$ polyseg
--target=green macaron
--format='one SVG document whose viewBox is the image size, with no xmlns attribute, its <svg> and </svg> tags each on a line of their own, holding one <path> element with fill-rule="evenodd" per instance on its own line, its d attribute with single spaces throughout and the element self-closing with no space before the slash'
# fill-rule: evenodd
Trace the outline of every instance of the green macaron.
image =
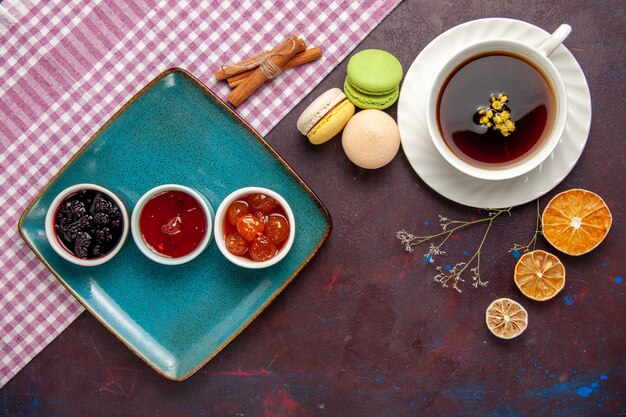
<svg viewBox="0 0 626 417">
<path fill-rule="evenodd" d="M 385 51 L 376 49 L 367 49 L 359 52 L 351 57 L 347 65 L 346 96 L 357 106 L 363 108 L 374 108 L 379 109 L 388 107 L 397 100 L 400 82 L 402 78 L 403 72 L 400 62 L 391 54 Z"/>
<path fill-rule="evenodd" d="M 387 108 L 397 101 L 399 94 L 399 87 L 397 86 L 388 93 L 384 94 L 368 94 L 361 92 L 351 84 L 347 77 L 344 84 L 344 92 L 349 101 L 350 101 L 356 106 L 362 109 L 377 109 L 382 110 Z"/>
</svg>

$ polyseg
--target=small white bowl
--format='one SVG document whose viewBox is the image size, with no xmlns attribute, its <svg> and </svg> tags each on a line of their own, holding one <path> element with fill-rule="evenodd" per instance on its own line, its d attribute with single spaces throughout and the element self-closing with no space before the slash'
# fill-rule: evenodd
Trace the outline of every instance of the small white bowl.
<svg viewBox="0 0 626 417">
<path fill-rule="evenodd" d="M 244 187 L 233 192 L 224 199 L 219 206 L 215 218 L 215 240 L 218 247 L 221 252 L 231 263 L 245 268 L 254 269 L 259 269 L 268 267 L 274 265 L 283 259 L 292 247 L 294 241 L 296 224 L 293 212 L 286 200 L 280 195 L 274 191 L 266 188 L 258 187 Z M 275 256 L 267 261 L 259 262 L 240 256 L 234 255 L 228 251 L 225 245 L 225 236 L 223 226 L 228 207 L 235 201 L 239 200 L 243 195 L 260 194 L 258 193 L 267 195 L 277 200 L 284 210 L 288 220 L 290 229 L 289 235 L 286 241 Z"/>
<path fill-rule="evenodd" d="M 127 237 L 129 228 L 129 217 L 126 207 L 120 198 L 116 196 L 113 192 L 101 186 L 87 183 L 83 183 L 70 186 L 57 195 L 51 204 L 47 212 L 45 223 L 45 231 L 47 239 L 54 251 L 62 257 L 72 263 L 82 266 L 94 266 L 103 264 L 113 258 L 121 249 Z M 98 258 L 88 259 L 83 259 L 78 257 L 64 246 L 59 239 L 55 229 L 55 218 L 58 208 L 64 199 L 82 190 L 94 190 L 106 195 L 114 201 L 119 207 L 123 222 L 122 229 L 122 233 L 116 246 L 106 255 Z"/>
<path fill-rule="evenodd" d="M 202 194 L 191 188 L 182 185 L 174 184 L 165 184 L 154 188 L 145 193 L 138 201 L 133 210 L 131 218 L 131 232 L 136 245 L 145 256 L 158 263 L 166 265 L 178 265 L 186 263 L 194 259 L 202 253 L 210 242 L 212 238 L 213 210 L 209 202 Z M 207 225 L 204 238 L 194 250 L 185 256 L 173 258 L 159 253 L 150 248 L 143 238 L 139 228 L 139 219 L 143 208 L 148 200 L 159 194 L 163 193 L 168 191 L 181 191 L 193 197 L 198 203 L 202 209 L 207 220 Z"/>
</svg>

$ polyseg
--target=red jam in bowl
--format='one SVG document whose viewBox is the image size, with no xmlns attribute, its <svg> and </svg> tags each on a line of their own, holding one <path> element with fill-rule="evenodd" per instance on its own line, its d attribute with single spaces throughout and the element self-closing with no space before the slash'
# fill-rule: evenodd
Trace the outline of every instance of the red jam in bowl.
<svg viewBox="0 0 626 417">
<path fill-rule="evenodd" d="M 289 237 L 290 227 L 284 208 L 273 198 L 264 194 L 251 194 L 242 196 L 236 201 L 230 204 L 224 217 L 223 229 L 226 249 L 233 255 L 240 256 L 258 262 L 266 261 L 274 257 L 284 245 Z"/>
<path fill-rule="evenodd" d="M 207 218 L 199 202 L 193 196 L 181 191 L 174 190 L 163 192 L 154 196 L 147 201 L 141 211 L 139 218 L 139 229 L 143 239 L 153 251 L 165 257 L 176 258 L 186 256 L 195 250 L 205 237 L 207 230 Z"/>
</svg>

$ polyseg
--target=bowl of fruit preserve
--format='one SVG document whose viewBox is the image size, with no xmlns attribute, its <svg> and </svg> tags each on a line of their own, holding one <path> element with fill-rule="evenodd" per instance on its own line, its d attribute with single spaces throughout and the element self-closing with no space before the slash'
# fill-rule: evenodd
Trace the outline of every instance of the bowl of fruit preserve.
<svg viewBox="0 0 626 417">
<path fill-rule="evenodd" d="M 258 187 L 246 187 L 234 191 L 223 200 L 216 213 L 215 224 L 215 238 L 218 248 L 229 261 L 239 266 L 247 268 L 256 269 L 268 267 L 277 263 L 287 255 L 294 241 L 295 235 L 295 219 L 291 208 L 287 202 L 282 196 L 270 189 Z"/>
<path fill-rule="evenodd" d="M 77 184 L 67 188 L 57 195 L 51 204 L 47 212 L 45 224 L 45 230 L 48 241 L 55 252 L 65 259 L 75 264 L 83 266 L 94 266 L 102 264 L 108 261 L 116 255 L 122 247 L 128 233 L 129 224 L 127 211 L 122 201 L 111 191 L 103 187 L 93 184 Z"/>
<path fill-rule="evenodd" d="M 191 261 L 201 254 L 210 242 L 212 235 L 212 210 L 211 206 L 205 197 L 194 189 L 185 186 L 174 184 L 165 184 L 154 188 L 145 193 L 138 201 L 133 211 L 131 219 L 131 230 L 133 238 L 137 246 L 143 254 L 153 261 L 167 265 L 178 265 Z"/>
</svg>

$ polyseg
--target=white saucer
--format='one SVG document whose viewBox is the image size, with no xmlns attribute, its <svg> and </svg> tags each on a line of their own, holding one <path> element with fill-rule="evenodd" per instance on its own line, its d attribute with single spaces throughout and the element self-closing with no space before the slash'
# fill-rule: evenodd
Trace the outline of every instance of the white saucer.
<svg viewBox="0 0 626 417">
<path fill-rule="evenodd" d="M 482 208 L 501 208 L 524 204 L 547 193 L 562 181 L 575 165 L 582 153 L 588 137 L 591 121 L 591 101 L 589 89 L 582 70 L 571 53 L 562 44 L 550 57 L 562 76 L 568 94 L 568 116 L 564 134 L 552 155 L 538 167 L 523 176 L 507 180 L 493 181 L 478 179 L 464 174 L 452 166 L 440 155 L 429 136 L 425 116 L 425 106 L 427 93 L 437 71 L 449 58 L 467 44 L 492 38 L 522 40 L 532 45 L 540 45 L 549 33 L 531 24 L 517 20 L 498 18 L 490 18 L 467 22 L 444 32 L 423 49 L 407 72 L 401 90 L 398 107 L 398 122 L 403 150 L 412 167 L 424 182 L 444 197 L 464 205 Z"/>
</svg>

